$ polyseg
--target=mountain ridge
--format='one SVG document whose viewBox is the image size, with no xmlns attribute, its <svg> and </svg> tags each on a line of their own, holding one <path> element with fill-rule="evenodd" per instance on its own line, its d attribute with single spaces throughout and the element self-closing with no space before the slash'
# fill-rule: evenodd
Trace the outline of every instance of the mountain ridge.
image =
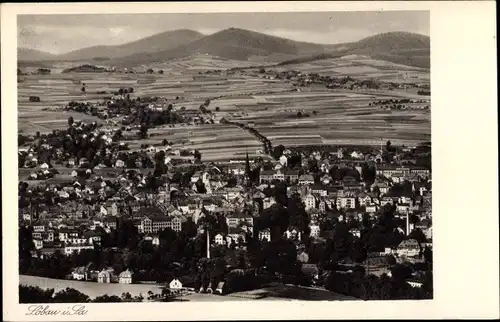
<svg viewBox="0 0 500 322">
<path fill-rule="evenodd" d="M 118 46 L 97 46 L 89 47 L 61 55 L 51 56 L 54 60 L 70 61 L 75 60 L 87 60 L 99 57 L 107 60 L 107 64 L 119 66 L 131 66 L 165 61 L 203 54 L 236 60 L 248 60 L 252 57 L 269 57 L 276 54 L 294 58 L 287 61 L 282 61 L 281 64 L 300 61 L 312 61 L 342 55 L 357 54 L 370 56 L 375 59 L 379 59 L 411 66 L 430 68 L 430 37 L 415 33 L 398 31 L 382 33 L 367 37 L 354 42 L 335 44 L 321 44 L 298 41 L 249 30 L 237 28 L 228 28 L 209 35 L 204 35 L 196 31 L 185 29 L 164 32 Z"/>
</svg>

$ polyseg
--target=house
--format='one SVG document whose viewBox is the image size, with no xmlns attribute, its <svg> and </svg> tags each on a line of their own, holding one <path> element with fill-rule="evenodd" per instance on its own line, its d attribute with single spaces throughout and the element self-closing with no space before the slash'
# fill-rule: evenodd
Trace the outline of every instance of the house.
<svg viewBox="0 0 500 322">
<path fill-rule="evenodd" d="M 86 249 L 90 250 L 94 249 L 94 245 L 92 244 L 87 244 L 81 243 L 83 244 L 77 244 L 69 243 L 64 246 L 64 254 L 68 256 L 74 253 L 75 252 L 79 253 L 81 250 L 85 250 Z"/>
<path fill-rule="evenodd" d="M 305 209 L 306 211 L 311 209 L 315 209 L 316 205 L 316 197 L 310 193 L 302 198 L 302 202 L 303 201 L 305 205 Z"/>
<path fill-rule="evenodd" d="M 122 284 L 132 284 L 133 273 L 127 269 L 119 274 L 119 283 Z"/>
<path fill-rule="evenodd" d="M 284 167 L 288 166 L 287 165 L 287 157 L 284 155 L 282 155 L 279 159 L 279 163 Z"/>
<path fill-rule="evenodd" d="M 311 237 L 315 238 L 320 236 L 320 226 L 318 224 L 314 223 L 310 223 L 309 225 L 310 231 L 310 237 Z"/>
<path fill-rule="evenodd" d="M 261 241 L 265 240 L 269 242 L 271 241 L 271 234 L 270 229 L 266 229 L 259 231 L 259 232 L 258 236 Z"/>
<path fill-rule="evenodd" d="M 384 206 L 388 204 L 394 204 L 394 200 L 390 197 L 384 197 L 380 199 L 380 206 Z"/>
<path fill-rule="evenodd" d="M 33 243 L 35 247 L 35 249 L 42 249 L 43 247 L 43 241 L 44 240 L 36 238 L 38 239 L 33 239 Z"/>
<path fill-rule="evenodd" d="M 226 217 L 226 222 L 229 228 L 234 228 L 238 227 L 243 224 L 246 224 L 250 226 L 253 226 L 253 218 L 251 215 L 247 215 L 241 212 L 238 212 L 233 214 Z"/>
<path fill-rule="evenodd" d="M 214 239 L 215 240 L 215 244 L 220 245 L 224 245 L 225 243 L 225 239 L 223 235 L 219 233 L 219 234 L 216 235 Z"/>
<path fill-rule="evenodd" d="M 371 203 L 372 200 L 370 196 L 367 194 L 363 192 L 362 192 L 357 195 L 358 201 L 360 206 L 365 206 Z"/>
<path fill-rule="evenodd" d="M 117 168 L 124 168 L 125 166 L 125 162 L 119 159 L 117 161 L 116 159 L 115 166 Z"/>
<path fill-rule="evenodd" d="M 100 283 L 111 283 L 111 277 L 112 271 L 109 269 L 104 269 L 98 273 L 97 282 Z"/>
<path fill-rule="evenodd" d="M 270 197 L 268 198 L 264 198 L 263 201 L 263 209 L 265 209 L 269 208 L 273 205 L 277 203 L 276 202 L 274 198 L 275 197 Z"/>
<path fill-rule="evenodd" d="M 420 280 L 414 279 L 410 279 L 406 281 L 410 286 L 415 287 L 419 287 L 419 288 L 423 286 L 423 284 Z"/>
<path fill-rule="evenodd" d="M 357 198 L 355 193 L 351 191 L 345 191 L 347 192 L 343 192 L 340 196 L 339 195 L 336 201 L 336 205 L 338 209 L 345 208 L 352 209 L 356 208 L 356 200 Z"/>
<path fill-rule="evenodd" d="M 350 228 L 349 233 L 352 235 L 358 238 L 362 237 L 361 236 L 361 233 L 359 229 L 357 229 L 353 228 L 355 229 L 351 229 Z"/>
<path fill-rule="evenodd" d="M 421 250 L 421 247 L 417 240 L 413 239 L 406 239 L 408 240 L 404 240 L 397 246 L 396 253 L 401 257 L 403 256 L 408 257 L 414 257 L 419 255 Z"/>
<path fill-rule="evenodd" d="M 88 275 L 87 268 L 84 266 L 80 266 L 82 267 L 76 267 L 78 268 L 74 269 L 71 275 L 74 280 L 86 280 L 88 279 Z"/>
<path fill-rule="evenodd" d="M 311 188 L 312 195 L 313 194 L 319 196 L 326 197 L 327 195 L 327 188 L 322 185 L 313 185 Z"/>
<path fill-rule="evenodd" d="M 169 289 L 174 290 L 179 290 L 183 288 L 183 286 L 181 282 L 177 279 L 173 279 L 169 284 Z"/>
<path fill-rule="evenodd" d="M 222 281 L 217 284 L 217 287 L 215 291 L 216 294 L 223 295 L 226 293 L 226 289 L 224 287 L 225 283 L 226 282 Z"/>
<path fill-rule="evenodd" d="M 152 235 L 146 235 L 144 238 L 145 241 L 149 241 L 154 246 L 159 246 L 160 244 L 160 240 L 158 236 Z"/>
<path fill-rule="evenodd" d="M 299 174 L 298 171 L 292 170 L 288 170 L 290 171 L 285 171 L 285 179 L 291 181 L 289 182 L 293 183 L 297 182 L 299 178 Z"/>
<path fill-rule="evenodd" d="M 351 158 L 356 159 L 364 159 L 364 157 L 363 153 L 362 153 L 358 151 L 354 151 L 350 154 Z"/>
<path fill-rule="evenodd" d="M 82 167 L 83 167 L 89 164 L 89 162 L 87 158 L 84 157 L 80 159 L 79 162 L 79 166 Z"/>
<path fill-rule="evenodd" d="M 376 213 L 378 209 L 377 205 L 375 204 L 369 204 L 365 205 L 365 211 L 368 213 Z"/>
<path fill-rule="evenodd" d="M 304 174 L 299 177 L 298 182 L 299 185 L 310 185 L 314 184 L 314 177 L 312 175 L 308 174 Z"/>
<path fill-rule="evenodd" d="M 287 229 L 284 234 L 285 235 L 287 239 L 300 240 L 301 240 L 301 232 L 296 230 L 295 228 L 291 230 L 289 229 Z"/>
</svg>

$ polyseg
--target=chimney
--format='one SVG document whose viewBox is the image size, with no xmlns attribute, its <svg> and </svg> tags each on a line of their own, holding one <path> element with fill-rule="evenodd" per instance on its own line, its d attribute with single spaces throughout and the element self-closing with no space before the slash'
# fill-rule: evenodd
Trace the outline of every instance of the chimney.
<svg viewBox="0 0 500 322">
<path fill-rule="evenodd" d="M 207 229 L 207 259 L 210 259 L 210 244 L 209 231 L 207 227 Z"/>
<path fill-rule="evenodd" d="M 407 209 L 406 218 L 406 235 L 408 236 L 410 233 L 410 225 L 409 216 L 409 212 Z"/>
</svg>

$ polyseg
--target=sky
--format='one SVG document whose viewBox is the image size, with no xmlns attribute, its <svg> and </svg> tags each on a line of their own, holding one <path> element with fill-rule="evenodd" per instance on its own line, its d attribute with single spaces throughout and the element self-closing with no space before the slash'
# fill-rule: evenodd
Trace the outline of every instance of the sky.
<svg viewBox="0 0 500 322">
<path fill-rule="evenodd" d="M 18 47 L 31 48 L 57 54 L 69 52 L 78 49 L 98 45 L 117 45 L 133 41 L 165 31 L 180 29 L 190 29 L 209 34 L 231 27 L 246 29 L 295 40 L 327 44 L 331 44 L 355 41 L 378 33 L 394 31 L 404 31 L 430 35 L 430 20 L 429 11 L 372 11 L 368 12 L 313 12 L 301 13 L 297 12 L 275 13 L 207 13 L 185 14 L 114 14 L 46 15 L 18 15 Z"/>
</svg>

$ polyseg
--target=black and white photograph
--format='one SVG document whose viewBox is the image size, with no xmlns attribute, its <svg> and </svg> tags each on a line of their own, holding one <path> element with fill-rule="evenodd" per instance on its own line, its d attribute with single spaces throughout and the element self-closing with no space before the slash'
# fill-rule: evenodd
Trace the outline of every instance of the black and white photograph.
<svg viewBox="0 0 500 322">
<path fill-rule="evenodd" d="M 432 299 L 432 214 L 431 119 L 429 12 L 356 12 L 87 15 L 23 15 L 18 18 L 18 81 L 20 302 L 201 301 L 298 299 L 309 300 Z"/>
<path fill-rule="evenodd" d="M 82 315 L 90 303 L 250 302 L 256 305 L 271 302 L 310 302 L 432 301 L 435 297 L 433 190 L 434 97 L 431 93 L 431 10 L 258 11 L 252 12 L 166 12 L 145 13 L 29 13 L 17 15 L 17 211 L 7 213 L 17 225 L 18 253 L 17 263 L 19 304 L 28 304 L 28 315 L 50 315 L 50 307 L 35 304 L 74 304 L 71 314 Z M 456 159 L 477 149 L 464 143 L 462 151 L 454 151 Z M 463 189 L 482 189 L 466 179 L 462 168 Z M 435 216 L 451 216 L 440 211 Z"/>
</svg>

